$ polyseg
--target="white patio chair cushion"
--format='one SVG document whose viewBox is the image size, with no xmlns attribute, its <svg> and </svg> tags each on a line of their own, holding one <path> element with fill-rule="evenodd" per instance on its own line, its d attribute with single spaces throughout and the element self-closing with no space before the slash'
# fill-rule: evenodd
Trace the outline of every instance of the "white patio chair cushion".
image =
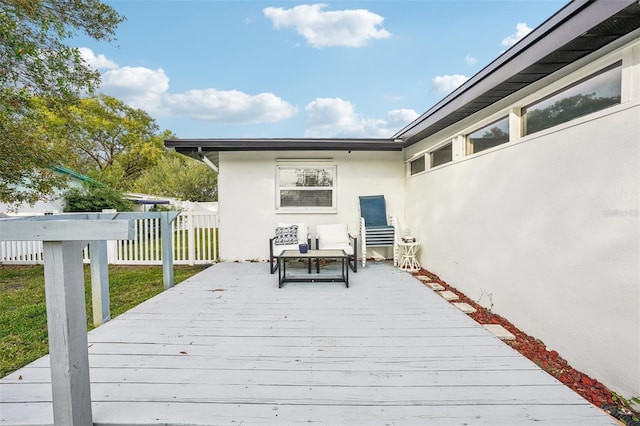
<svg viewBox="0 0 640 426">
<path fill-rule="evenodd" d="M 285 250 L 294 250 L 298 251 L 299 250 L 299 246 L 298 244 L 284 245 L 275 245 L 274 243 L 273 248 L 273 254 L 274 256 L 278 256 Z"/>
<path fill-rule="evenodd" d="M 323 245 L 322 240 L 319 240 L 319 249 L 322 250 L 344 250 L 344 252 L 348 255 L 353 255 L 353 248 L 350 244 L 342 243 L 338 243 Z"/>
<path fill-rule="evenodd" d="M 353 255 L 353 248 L 350 244 L 350 242 L 347 225 L 343 223 L 339 224 L 319 225 L 316 228 L 316 232 L 318 237 L 319 249 L 332 249 L 343 250 L 348 254 Z"/>
</svg>

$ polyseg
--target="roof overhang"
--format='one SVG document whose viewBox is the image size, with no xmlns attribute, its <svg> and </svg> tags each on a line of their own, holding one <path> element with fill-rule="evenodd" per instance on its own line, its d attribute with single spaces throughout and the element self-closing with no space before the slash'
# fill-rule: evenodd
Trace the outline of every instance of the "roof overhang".
<svg viewBox="0 0 640 426">
<path fill-rule="evenodd" d="M 393 139 L 402 139 L 409 146 L 444 129 L 580 59 L 640 28 L 640 2 L 636 0 L 573 0 L 511 48 L 418 118 L 394 135 Z"/>
<path fill-rule="evenodd" d="M 177 139 L 165 140 L 165 146 L 173 148 L 180 153 L 202 161 L 205 157 L 218 166 L 218 152 L 233 151 L 401 151 L 403 147 L 403 142 L 390 139 L 369 138 L 365 139 L 330 139 L 308 138 L 278 138 L 274 139 Z"/>
</svg>

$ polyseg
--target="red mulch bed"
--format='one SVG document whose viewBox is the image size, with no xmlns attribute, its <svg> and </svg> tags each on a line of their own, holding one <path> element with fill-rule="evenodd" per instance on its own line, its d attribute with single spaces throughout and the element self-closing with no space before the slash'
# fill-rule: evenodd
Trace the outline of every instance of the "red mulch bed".
<svg viewBox="0 0 640 426">
<path fill-rule="evenodd" d="M 630 411 L 628 406 L 611 392 L 607 387 L 597 380 L 573 368 L 555 350 L 548 350 L 543 342 L 522 332 L 506 319 L 490 311 L 469 298 L 464 294 L 442 280 L 435 274 L 421 268 L 419 271 L 413 272 L 414 276 L 422 275 L 430 277 L 432 282 L 437 282 L 446 289 L 458 295 L 460 301 L 473 306 L 477 311 L 469 316 L 481 324 L 499 324 L 515 336 L 515 340 L 503 341 L 564 384 L 596 406 L 602 408 L 612 407 L 616 411 L 638 417 L 637 413 Z M 616 414 L 607 409 L 612 415 Z"/>
</svg>

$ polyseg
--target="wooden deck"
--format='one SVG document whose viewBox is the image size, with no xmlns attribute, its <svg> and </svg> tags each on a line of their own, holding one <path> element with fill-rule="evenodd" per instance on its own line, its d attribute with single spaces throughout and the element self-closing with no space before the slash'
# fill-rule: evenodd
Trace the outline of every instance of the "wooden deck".
<svg viewBox="0 0 640 426">
<path fill-rule="evenodd" d="M 382 263 L 372 263 L 352 276 L 350 288 L 341 283 L 290 283 L 278 290 L 277 275 L 269 275 L 266 263 L 227 263 L 214 266 L 89 333 L 89 351 L 93 418 L 96 425 L 138 425 L 297 424 L 308 423 L 360 425 L 521 424 L 556 425 L 617 425 L 615 421 L 531 363 L 407 273 Z M 52 410 L 48 356 L 0 380 L 0 425 L 52 424 Z"/>
</svg>

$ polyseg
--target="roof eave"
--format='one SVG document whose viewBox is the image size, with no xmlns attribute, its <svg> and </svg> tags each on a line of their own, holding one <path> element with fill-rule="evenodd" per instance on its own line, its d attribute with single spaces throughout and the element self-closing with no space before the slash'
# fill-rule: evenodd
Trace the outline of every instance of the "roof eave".
<svg viewBox="0 0 640 426">
<path fill-rule="evenodd" d="M 454 118 L 459 119 L 472 115 L 510 94 L 515 92 L 587 55 L 611 42 L 611 40 L 594 45 L 590 50 L 578 51 L 564 63 L 551 64 L 543 61 L 581 37 L 588 38 L 590 30 L 606 21 L 630 6 L 639 7 L 636 0 L 609 0 L 605 1 L 575 0 L 568 4 L 494 61 L 415 120 L 394 135 L 392 139 L 402 139 L 407 147 L 451 125 L 444 122 Z M 538 75 L 528 74 L 526 79 L 520 83 L 511 83 L 507 82 L 537 64 L 544 64 L 546 71 Z M 500 85 L 507 83 L 511 86 L 508 93 L 500 89 L 500 96 L 490 93 Z M 478 106 L 467 108 L 473 102 Z M 465 107 L 465 112 L 460 110 Z"/>
<path fill-rule="evenodd" d="M 181 151 L 194 149 L 201 152 L 206 151 L 286 151 L 290 150 L 303 151 L 400 151 L 404 148 L 402 143 L 389 139 L 320 139 L 304 138 L 302 139 L 173 139 L 165 140 L 165 146 L 174 148 Z"/>
</svg>

